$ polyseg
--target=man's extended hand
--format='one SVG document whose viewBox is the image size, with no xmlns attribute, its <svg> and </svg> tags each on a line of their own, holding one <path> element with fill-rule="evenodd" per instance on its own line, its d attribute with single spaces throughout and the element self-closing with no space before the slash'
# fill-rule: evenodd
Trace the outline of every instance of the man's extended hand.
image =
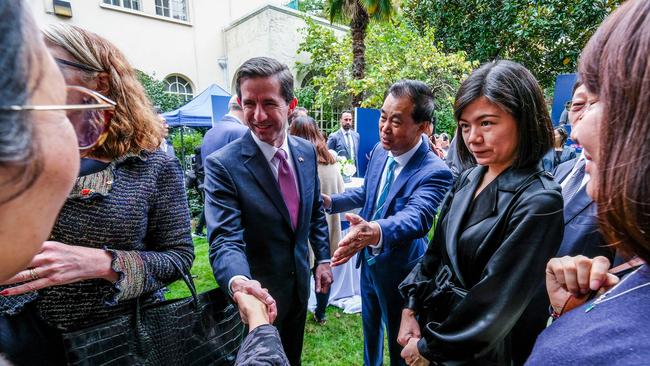
<svg viewBox="0 0 650 366">
<path fill-rule="evenodd" d="M 315 274 L 315 291 L 318 293 L 327 293 L 333 281 L 333 276 L 331 270 L 330 263 L 321 263 L 316 267 Z"/>
<path fill-rule="evenodd" d="M 247 280 L 239 278 L 233 280 L 231 286 L 231 290 L 234 296 L 235 292 L 241 291 L 247 294 L 254 296 L 264 303 L 267 307 L 269 320 L 272 325 L 277 315 L 277 306 L 275 301 L 266 288 L 262 288 L 260 282 L 253 280 Z"/>
<path fill-rule="evenodd" d="M 359 215 L 348 213 L 345 218 L 350 222 L 350 227 L 347 234 L 338 244 L 338 248 L 335 252 L 332 258 L 332 266 L 337 266 L 345 263 L 353 257 L 357 253 L 369 245 L 374 245 L 378 243 L 380 238 L 380 226 L 375 222 L 368 222 L 364 220 Z"/>
</svg>

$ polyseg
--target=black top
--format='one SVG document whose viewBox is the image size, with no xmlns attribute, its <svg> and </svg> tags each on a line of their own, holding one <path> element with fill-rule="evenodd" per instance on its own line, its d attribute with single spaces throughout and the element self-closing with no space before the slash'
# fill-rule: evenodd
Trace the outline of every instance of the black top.
<svg viewBox="0 0 650 366">
<path fill-rule="evenodd" d="M 407 300 L 407 306 L 415 310 L 419 317 L 423 337 L 418 343 L 419 352 L 428 360 L 440 363 L 449 362 L 509 363 L 509 333 L 533 294 L 535 287 L 529 284 L 543 280 L 545 264 L 558 249 L 562 236 L 563 203 L 559 185 L 540 167 L 506 169 L 473 200 L 474 195 L 487 169 L 481 165 L 464 172 L 443 202 L 436 231 L 422 260 L 400 285 L 400 290 Z M 444 282 L 446 268 L 452 274 L 450 282 Z"/>
</svg>

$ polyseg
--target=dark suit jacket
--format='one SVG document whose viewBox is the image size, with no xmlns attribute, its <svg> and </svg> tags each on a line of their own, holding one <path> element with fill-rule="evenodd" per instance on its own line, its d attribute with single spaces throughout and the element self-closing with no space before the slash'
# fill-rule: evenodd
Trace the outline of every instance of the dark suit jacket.
<svg viewBox="0 0 650 366">
<path fill-rule="evenodd" d="M 574 148 L 566 146 L 564 146 L 559 160 L 557 159 L 555 150 L 553 149 L 549 150 L 545 155 L 542 160 L 543 166 L 545 170 L 549 172 L 553 172 L 559 165 L 572 159 L 576 158 L 576 152 Z"/>
<path fill-rule="evenodd" d="M 307 302 L 309 291 L 309 254 L 307 244 L 311 244 L 317 261 L 330 259 L 327 224 L 322 206 L 315 148 L 310 142 L 293 136 L 287 137 L 299 185 L 300 201 L 299 223 L 295 231 L 291 227 L 290 217 L 276 180 L 265 157 L 249 133 L 208 157 L 205 168 L 205 191 L 206 197 L 205 214 L 210 245 L 210 259 L 216 280 L 224 289 L 233 276 L 240 275 L 257 280 L 268 289 L 277 302 L 279 314 L 278 321 L 288 311 L 296 293 L 302 304 Z"/>
<path fill-rule="evenodd" d="M 587 194 L 585 185 L 579 189 L 569 202 L 564 202 L 564 232 L 561 245 L 554 257 L 583 255 L 590 258 L 598 256 L 604 256 L 613 261 L 614 251 L 607 246 L 599 230 L 597 218 L 597 205 Z M 523 364 L 532 350 L 537 336 L 544 330 L 549 315 L 548 310 L 549 302 L 544 281 L 541 281 L 531 302 L 513 331 L 513 353 L 517 364 Z M 555 180 L 560 183 L 567 179 L 577 160 L 576 158 L 559 165 L 555 172 Z"/>
<path fill-rule="evenodd" d="M 328 149 L 336 151 L 339 156 L 344 156 L 349 160 L 351 156 L 345 140 L 345 136 L 340 128 L 339 130 L 329 136 L 327 143 Z M 358 162 L 358 151 L 360 135 L 354 130 L 350 130 L 351 137 L 354 141 L 354 146 L 356 151 L 354 151 L 354 155 Z"/>
<path fill-rule="evenodd" d="M 375 258 L 378 268 L 386 268 L 379 276 L 398 277 L 395 281 L 400 281 L 412 268 L 425 251 L 427 241 L 426 236 L 431 226 L 439 204 L 452 184 L 452 174 L 442 160 L 432 153 L 424 141 L 395 180 L 387 197 L 383 212 L 377 221 L 382 231 L 382 242 L 381 253 Z M 332 212 L 343 212 L 361 207 L 360 216 L 367 220 L 371 220 L 375 208 L 381 177 L 389 155 L 378 143 L 372 151 L 363 187 L 332 196 Z M 363 256 L 359 254 L 357 267 Z"/>
<path fill-rule="evenodd" d="M 421 329 L 423 337 L 418 343 L 418 349 L 425 358 L 437 362 L 474 360 L 477 364 L 493 362 L 504 364 L 509 359 L 508 348 L 510 331 L 534 294 L 535 284 L 542 280 L 546 263 L 556 252 L 562 236 L 562 198 L 559 187 L 541 167 L 514 169 L 510 168 L 499 175 L 481 194 L 486 194 L 486 205 L 471 215 L 467 216 L 475 192 L 488 168 L 478 166 L 463 173 L 443 202 L 435 234 L 421 263 L 416 266 L 400 287 L 409 307 L 415 309 L 421 321 L 425 319 L 439 323 L 428 323 Z M 435 281 L 444 265 L 453 272 L 452 283 L 468 291 L 464 297 L 453 295 L 449 290 L 430 301 L 425 298 L 444 286 L 438 286 Z"/>
<path fill-rule="evenodd" d="M 243 136 L 249 129 L 233 116 L 226 115 L 218 122 L 205 134 L 201 148 L 201 153 L 203 165 L 205 167 L 205 161 L 209 155 L 225 146 L 229 143 Z"/>
</svg>

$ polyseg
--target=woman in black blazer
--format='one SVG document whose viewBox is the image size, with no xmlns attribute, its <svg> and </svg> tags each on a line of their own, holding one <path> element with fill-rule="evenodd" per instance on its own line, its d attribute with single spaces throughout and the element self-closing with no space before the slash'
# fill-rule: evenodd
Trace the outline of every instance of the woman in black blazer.
<svg viewBox="0 0 650 366">
<path fill-rule="evenodd" d="M 530 72 L 519 64 L 509 61 L 496 61 L 480 67 L 462 84 L 457 94 L 454 109 L 460 132 L 458 146 L 461 160 L 479 165 L 463 172 L 443 202 L 435 234 L 423 259 L 399 287 L 406 300 L 398 341 L 405 347 L 401 355 L 409 365 L 425 365 L 431 362 L 445 364 L 510 364 L 509 333 L 533 295 L 536 284 L 543 280 L 545 264 L 557 250 L 562 239 L 563 223 L 561 189 L 541 167 L 540 160 L 552 145 L 553 134 L 550 120 L 539 85 Z"/>
</svg>

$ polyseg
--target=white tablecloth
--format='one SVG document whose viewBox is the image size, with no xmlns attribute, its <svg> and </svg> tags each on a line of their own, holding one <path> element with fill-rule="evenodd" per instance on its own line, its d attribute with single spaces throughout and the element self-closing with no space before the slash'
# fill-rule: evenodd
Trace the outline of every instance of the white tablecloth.
<svg viewBox="0 0 650 366">
<path fill-rule="evenodd" d="M 329 304 L 343 309 L 344 313 L 357 313 L 361 312 L 360 281 L 360 269 L 355 268 L 358 254 L 357 254 L 346 263 L 340 266 L 332 268 L 334 280 L 330 291 Z M 353 177 L 350 182 L 345 182 L 345 189 L 347 190 L 363 186 L 364 179 Z M 309 310 L 313 311 L 316 306 L 315 290 L 313 276 L 311 282 L 311 292 L 308 305 Z M 342 230 L 342 236 L 346 236 L 347 230 Z M 344 214 L 341 214 L 341 220 L 345 221 Z M 358 213 L 359 210 L 354 210 L 350 212 Z M 347 223 L 343 223 L 347 228 Z"/>
</svg>

